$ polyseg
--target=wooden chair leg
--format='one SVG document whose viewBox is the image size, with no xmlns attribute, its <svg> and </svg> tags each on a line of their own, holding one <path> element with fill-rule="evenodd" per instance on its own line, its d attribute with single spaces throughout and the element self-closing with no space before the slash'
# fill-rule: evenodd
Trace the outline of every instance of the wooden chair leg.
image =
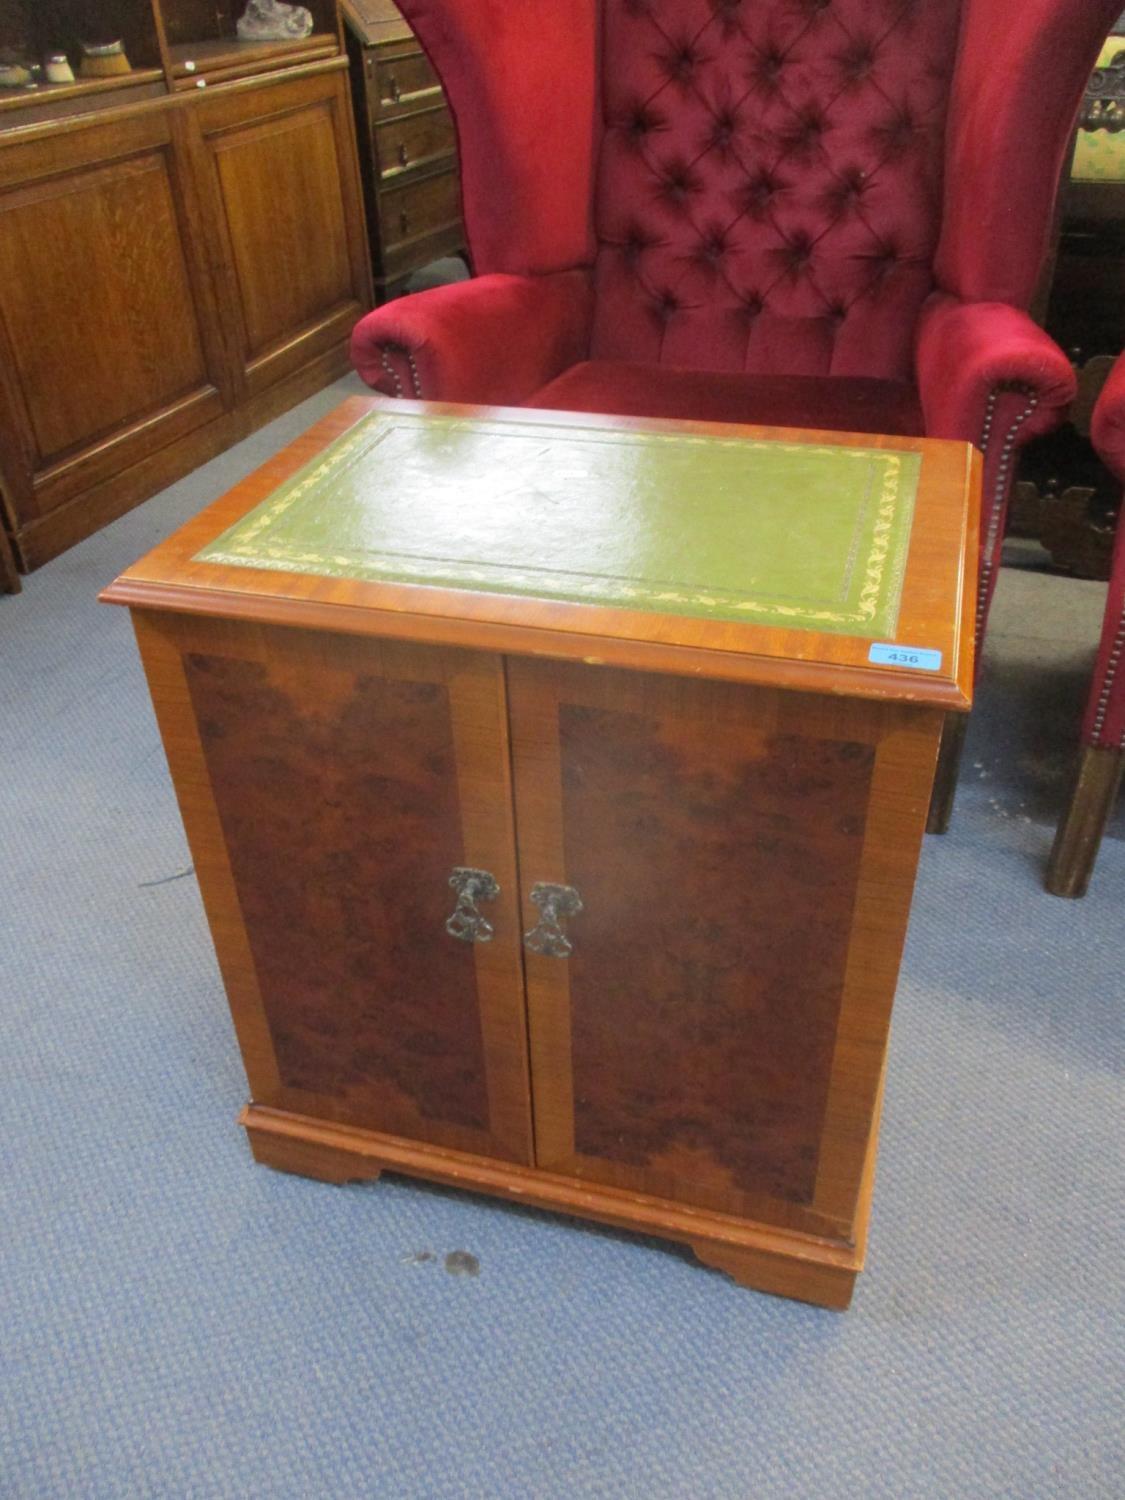
<svg viewBox="0 0 1125 1500">
<path fill-rule="evenodd" d="M 968 714 L 949 714 L 945 719 L 926 830 L 933 834 L 944 834 L 949 827 L 963 753 L 968 721 Z"/>
<path fill-rule="evenodd" d="M 1059 897 L 1080 898 L 1086 894 L 1104 831 L 1112 813 L 1125 769 L 1125 750 L 1111 747 L 1090 746 L 1084 749 L 1069 806 L 1059 826 L 1047 869 L 1045 884 L 1049 892 Z"/>
</svg>

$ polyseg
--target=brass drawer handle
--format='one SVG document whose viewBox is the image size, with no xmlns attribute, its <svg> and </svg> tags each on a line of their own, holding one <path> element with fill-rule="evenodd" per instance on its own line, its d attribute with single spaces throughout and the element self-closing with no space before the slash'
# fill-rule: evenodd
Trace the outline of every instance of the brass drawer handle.
<svg viewBox="0 0 1125 1500">
<path fill-rule="evenodd" d="M 496 900 L 501 888 L 489 871 L 467 867 L 455 867 L 448 879 L 457 896 L 456 907 L 444 925 L 449 936 L 468 943 L 487 943 L 494 937 L 494 927 L 478 909 L 476 902 Z"/>
<path fill-rule="evenodd" d="M 406 167 L 409 163 L 409 154 L 408 149 L 405 143 L 400 143 L 398 147 L 398 158 L 401 166 Z"/>
<path fill-rule="evenodd" d="M 442 87 L 440 83 L 395 94 L 393 102 L 402 105 L 411 104 L 441 96 L 442 92 Z"/>
<path fill-rule="evenodd" d="M 583 901 L 574 887 L 537 882 L 530 891 L 530 900 L 542 913 L 536 926 L 524 934 L 524 944 L 530 950 L 550 957 L 565 958 L 572 953 L 574 946 L 561 925 L 563 919 L 576 915 L 583 910 Z"/>
</svg>

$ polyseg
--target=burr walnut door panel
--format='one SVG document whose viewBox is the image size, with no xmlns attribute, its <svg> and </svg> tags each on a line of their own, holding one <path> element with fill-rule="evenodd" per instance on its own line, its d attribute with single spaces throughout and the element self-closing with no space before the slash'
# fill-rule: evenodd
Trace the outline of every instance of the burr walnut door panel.
<svg viewBox="0 0 1125 1500">
<path fill-rule="evenodd" d="M 334 71 L 306 79 L 202 99 L 193 114 L 216 231 L 221 292 L 225 300 L 234 362 L 250 395 L 258 393 L 344 339 L 369 304 L 369 277 L 345 72 Z"/>
<path fill-rule="evenodd" d="M 575 665 L 512 661 L 509 684 L 524 927 L 545 936 L 543 895 L 529 899 L 536 883 L 575 890 L 582 909 L 558 920 L 571 954 L 526 952 L 537 1165 L 541 1168 L 719 1212 L 846 1238 L 850 1236 L 876 1108 L 888 1023 L 937 745 L 938 716 L 925 711 Z"/>
<path fill-rule="evenodd" d="M 495 656 L 273 628 L 157 618 L 139 620 L 138 633 L 255 1102 L 432 1144 L 525 1163 L 531 1160 L 525 1017 L 502 662 Z M 459 900 L 449 880 L 456 869 L 487 870 L 500 889 L 475 909 L 493 928 L 492 941 L 468 942 L 446 929 Z M 460 931 L 476 919 L 471 905 L 461 911 Z"/>
<path fill-rule="evenodd" d="M 72 130 L 63 149 L 58 139 L 13 141 L 0 150 L 0 422 L 12 439 L 0 463 L 16 520 L 26 528 L 88 488 L 223 412 L 221 344 L 211 335 L 206 312 L 210 284 L 184 208 L 184 177 L 166 112 Z"/>
</svg>

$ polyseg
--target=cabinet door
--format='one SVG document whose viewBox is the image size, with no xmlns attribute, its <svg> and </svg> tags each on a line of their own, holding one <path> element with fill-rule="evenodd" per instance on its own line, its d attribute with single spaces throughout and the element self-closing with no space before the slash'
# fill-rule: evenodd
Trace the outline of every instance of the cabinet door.
<svg viewBox="0 0 1125 1500">
<path fill-rule="evenodd" d="M 431 1144 L 525 1163 L 530 1160 L 530 1117 L 503 669 L 497 657 L 245 624 L 141 617 L 138 636 L 255 1102 Z M 446 929 L 457 902 L 450 875 L 465 868 L 488 871 L 500 890 L 475 908 L 495 929 L 491 941 L 466 941 Z M 456 929 L 468 937 L 474 910 L 465 903 Z"/>
<path fill-rule="evenodd" d="M 257 88 L 220 92 L 197 100 L 191 115 L 207 191 L 232 354 L 247 394 L 253 396 L 342 342 L 370 302 L 369 275 L 345 71 L 335 70 L 284 83 L 268 82 Z"/>
<path fill-rule="evenodd" d="M 546 1169 L 705 1209 L 846 1239 L 850 1236 L 875 1117 L 888 1022 L 936 752 L 937 716 L 889 706 L 566 664 L 511 662 L 509 683 L 524 928 L 544 934 L 541 909 L 528 898 L 537 882 L 576 890 L 583 909 L 559 922 L 572 949 L 569 957 L 526 951 L 537 1165 Z"/>
<path fill-rule="evenodd" d="M 222 347 L 210 341 L 204 307 L 211 292 L 202 260 L 186 229 L 181 163 L 173 147 L 169 112 L 157 111 L 136 117 L 27 139 L 15 138 L 0 147 L 0 425 L 7 440 L 0 464 L 19 528 L 34 531 L 37 523 L 108 478 L 222 412 Z"/>
</svg>

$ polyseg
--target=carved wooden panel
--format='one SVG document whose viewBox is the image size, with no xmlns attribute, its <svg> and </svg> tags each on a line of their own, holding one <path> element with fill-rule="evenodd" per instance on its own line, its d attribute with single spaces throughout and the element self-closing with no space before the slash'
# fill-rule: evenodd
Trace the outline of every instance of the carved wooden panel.
<svg viewBox="0 0 1125 1500">
<path fill-rule="evenodd" d="M 254 107 L 235 110 L 228 99 L 204 100 L 199 109 L 200 125 L 213 162 L 215 193 L 231 307 L 241 345 L 238 352 L 251 389 L 257 389 L 347 330 L 365 308 L 367 272 L 343 76 L 336 75 L 278 89 Z"/>
<path fill-rule="evenodd" d="M 123 126 L 113 144 L 121 154 L 94 164 L 79 160 L 72 170 L 45 175 L 28 148 L 27 176 L 17 152 L 7 154 L 0 184 L 0 300 L 10 396 L 21 429 L 27 470 L 38 476 L 34 498 L 26 489 L 18 503 L 22 512 L 34 514 L 68 498 L 75 488 L 75 473 L 42 478 L 54 466 L 80 467 L 85 454 L 92 474 L 101 442 L 120 443 L 144 422 L 148 447 L 162 424 L 170 438 L 220 409 L 207 365 L 175 196 L 174 170 L 167 142 L 153 142 L 151 125 L 144 131 L 145 147 Z"/>
<path fill-rule="evenodd" d="M 844 1105 L 836 1049 L 849 1010 L 886 1013 L 892 996 L 880 973 L 849 992 L 857 902 L 869 847 L 868 812 L 881 742 L 887 735 L 886 710 L 779 693 L 631 674 L 512 663 L 512 706 L 522 890 L 541 880 L 576 888 L 584 909 L 566 922 L 574 953 L 566 960 L 527 955 L 538 1165 L 722 1212 L 745 1213 L 797 1227 L 828 1229 L 858 1191 L 863 1158 L 854 1150 L 845 1169 L 834 1159 L 833 1136 L 847 1115 L 849 1134 L 878 1083 L 871 1068 Z M 917 855 L 921 807 L 919 797 L 901 834 Z"/>
<path fill-rule="evenodd" d="M 231 994 L 237 1018 L 252 1011 L 269 1041 L 247 1055 L 268 1052 L 258 1076 L 248 1064 L 257 1101 L 433 1143 L 523 1161 L 530 1159 L 525 1032 L 501 675 L 497 658 L 315 637 L 292 631 L 230 633 L 186 625 L 180 667 L 223 846 L 223 870 L 210 870 L 205 836 L 194 830 L 195 809 L 183 807 L 190 836 L 205 839 L 200 875 L 206 897 L 230 914 L 221 890 L 227 865 L 254 974 L 253 996 Z M 486 914 L 497 929 L 492 943 L 476 945 L 454 938 L 445 930 L 457 899 L 449 884 L 451 870 L 471 863 L 491 868 L 502 887 Z"/>
<path fill-rule="evenodd" d="M 333 134 L 327 108 L 322 106 L 236 132 L 216 145 L 216 159 L 244 312 L 249 355 L 257 354 L 286 334 L 349 297 L 351 285 Z"/>
</svg>

